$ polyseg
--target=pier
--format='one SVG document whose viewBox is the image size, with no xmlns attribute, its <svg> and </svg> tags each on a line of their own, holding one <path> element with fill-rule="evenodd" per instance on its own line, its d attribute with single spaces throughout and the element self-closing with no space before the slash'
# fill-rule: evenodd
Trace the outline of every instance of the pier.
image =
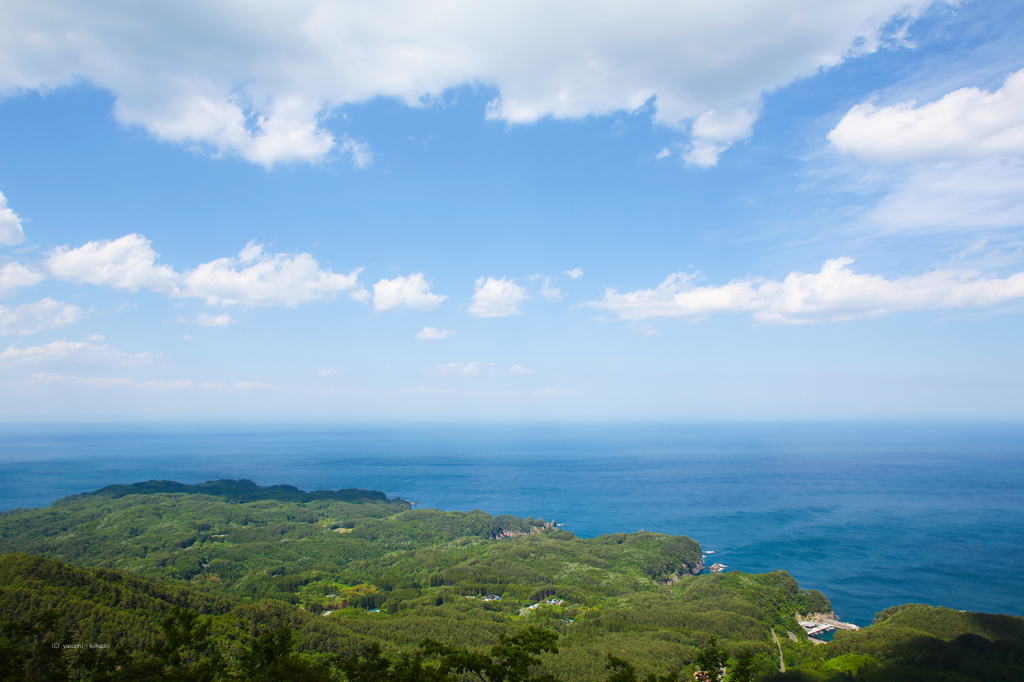
<svg viewBox="0 0 1024 682">
<path fill-rule="evenodd" d="M 859 630 L 860 628 L 854 624 L 841 622 L 836 620 L 825 618 L 820 619 L 799 621 L 799 623 L 804 629 L 809 637 L 812 637 L 839 629 L 850 630 Z"/>
</svg>

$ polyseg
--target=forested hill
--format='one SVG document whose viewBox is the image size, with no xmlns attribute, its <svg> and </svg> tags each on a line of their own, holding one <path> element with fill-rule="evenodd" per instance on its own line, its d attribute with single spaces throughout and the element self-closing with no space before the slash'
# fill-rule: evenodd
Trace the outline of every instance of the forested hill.
<svg viewBox="0 0 1024 682">
<path fill-rule="evenodd" d="M 781 653 L 791 680 L 1024 680 L 1024 619 L 910 605 L 885 610 L 872 626 L 858 632 L 839 632 L 831 645 L 812 645 L 795 615 L 832 611 L 826 596 L 801 588 L 784 570 L 758 575 L 740 573 L 704 574 L 700 545 L 690 538 L 646 532 L 579 538 L 540 519 L 411 508 L 407 502 L 376 493 L 347 499 L 290 497 L 292 486 L 262 488 L 246 481 L 222 481 L 190 486 L 168 482 L 149 482 L 65 498 L 46 508 L 0 514 L 0 680 L 301 680 L 311 682 L 455 682 L 466 679 L 513 682 L 668 682 L 701 679 L 702 671 L 727 671 L 726 682 L 777 679 Z M 239 498 L 231 493 L 278 491 L 284 497 Z"/>
<path fill-rule="evenodd" d="M 251 502 L 261 500 L 274 500 L 303 503 L 316 500 L 357 501 L 365 500 L 384 501 L 388 499 L 384 492 L 358 489 L 354 488 L 337 490 L 320 490 L 305 492 L 291 485 L 278 485 L 262 487 L 250 480 L 221 479 L 192 485 L 166 480 L 153 480 L 126 485 L 111 485 L 84 495 L 89 496 L 119 497 L 138 494 L 171 493 L 203 494 L 219 497 L 236 502 Z"/>
</svg>

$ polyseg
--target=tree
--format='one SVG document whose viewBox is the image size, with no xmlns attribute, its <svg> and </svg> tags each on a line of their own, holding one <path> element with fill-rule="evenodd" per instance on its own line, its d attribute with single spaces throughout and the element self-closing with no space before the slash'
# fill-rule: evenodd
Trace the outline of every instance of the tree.
<svg viewBox="0 0 1024 682">
<path fill-rule="evenodd" d="M 319 665 L 313 664 L 299 657 L 293 649 L 293 632 L 287 625 L 278 629 L 264 633 L 253 641 L 250 647 L 239 659 L 239 667 L 243 678 L 251 682 L 275 682 L 279 680 L 287 680 L 291 682 L 321 682 L 333 676 L 327 663 Z"/>
<path fill-rule="evenodd" d="M 57 617 L 54 611 L 44 611 L 35 618 L 33 623 L 19 622 L 5 622 L 0 625 L 0 680 L 36 680 L 48 682 L 61 682 L 68 678 L 66 663 L 63 656 L 58 633 Z"/>
<path fill-rule="evenodd" d="M 752 652 L 748 650 L 736 658 L 736 663 L 729 672 L 728 678 L 728 682 L 753 682 L 755 673 L 755 669 Z"/>
<path fill-rule="evenodd" d="M 629 663 L 610 654 L 608 654 L 609 663 L 605 667 L 614 671 L 605 682 L 641 682 L 636 676 L 635 668 Z M 663 676 L 659 676 L 651 672 L 643 682 L 677 682 L 679 678 L 679 673 L 675 671 L 671 671 Z"/>
<path fill-rule="evenodd" d="M 162 623 L 164 639 L 150 651 L 156 659 L 145 663 L 140 666 L 139 674 L 145 670 L 159 679 L 174 682 L 212 682 L 225 670 L 225 661 L 216 649 L 210 636 L 210 620 L 200 618 L 198 613 L 176 606 Z M 140 674 L 140 678 L 151 676 Z M 154 664 L 160 670 L 154 670 Z"/>
<path fill-rule="evenodd" d="M 458 675 L 471 675 L 484 682 L 561 682 L 550 674 L 531 674 L 531 669 L 542 661 L 536 656 L 542 653 L 558 653 L 557 635 L 536 627 L 532 627 L 516 635 L 499 634 L 499 642 L 491 648 L 490 655 L 448 646 L 429 639 L 423 640 L 414 654 L 404 654 L 397 660 L 390 660 L 384 657 L 379 646 L 374 644 L 362 652 L 341 661 L 339 667 L 349 682 L 450 682 Z M 425 662 L 436 661 L 431 666 Z"/>
<path fill-rule="evenodd" d="M 386 680 L 388 682 L 449 682 L 454 679 L 452 675 L 436 666 L 424 666 L 422 651 L 413 655 L 403 654 L 399 660 L 391 661 L 383 656 L 380 646 L 374 643 L 361 654 L 342 660 L 339 666 L 348 682 L 378 682 Z"/>
<path fill-rule="evenodd" d="M 728 659 L 728 655 L 717 646 L 717 638 L 713 635 L 708 638 L 706 645 L 700 649 L 694 661 L 695 669 L 693 673 L 694 679 L 698 682 L 719 682 L 722 677 L 722 671 Z"/>
<path fill-rule="evenodd" d="M 537 627 L 531 627 L 516 635 L 510 636 L 503 634 L 499 635 L 499 643 L 492 647 L 489 656 L 462 649 L 455 649 L 431 640 L 425 640 L 420 647 L 424 654 L 439 657 L 441 670 L 459 673 L 469 673 L 486 682 L 560 682 L 554 677 L 548 674 L 532 676 L 529 669 L 542 661 L 535 656 L 545 652 L 557 654 L 557 635 Z"/>
</svg>

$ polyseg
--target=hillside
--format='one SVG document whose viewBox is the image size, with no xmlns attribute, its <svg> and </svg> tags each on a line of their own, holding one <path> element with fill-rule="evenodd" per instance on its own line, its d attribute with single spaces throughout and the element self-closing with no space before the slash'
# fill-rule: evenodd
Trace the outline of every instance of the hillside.
<svg viewBox="0 0 1024 682">
<path fill-rule="evenodd" d="M 20 510 L 0 516 L 0 611 L 6 651 L 24 650 L 26 640 L 102 643 L 121 647 L 120 667 L 172 665 L 154 653 L 168 641 L 167 619 L 194 612 L 208 619 L 211 636 L 205 655 L 221 662 L 223 679 L 245 679 L 244 662 L 260 641 L 289 629 L 288 650 L 319 679 L 337 679 L 345 661 L 377 644 L 388 661 L 400 661 L 426 638 L 479 656 L 533 626 L 557 638 L 558 653 L 540 653 L 535 671 L 567 682 L 606 679 L 609 653 L 631 664 L 636 675 L 689 673 L 702 654 L 718 647 L 737 682 L 743 675 L 739 660 L 745 653 L 756 676 L 778 675 L 778 650 L 770 635 L 776 629 L 788 668 L 811 679 L 874 679 L 1023 680 L 1024 619 L 910 605 L 884 611 L 870 629 L 838 633 L 832 645 L 811 646 L 793 615 L 829 611 L 832 605 L 819 592 L 802 590 L 787 573 L 694 575 L 702 566 L 700 546 L 690 538 L 642 532 L 582 539 L 538 519 L 410 509 L 409 503 L 380 494 L 352 495 L 350 491 L 303 492 L 287 486 L 254 489 L 252 482 L 221 481 L 187 487 L 169 481 L 114 487 L 61 500 L 42 510 Z M 86 666 L 88 655 L 73 649 L 61 653 L 68 666 Z M 436 650 L 423 661 L 448 661 Z"/>
</svg>

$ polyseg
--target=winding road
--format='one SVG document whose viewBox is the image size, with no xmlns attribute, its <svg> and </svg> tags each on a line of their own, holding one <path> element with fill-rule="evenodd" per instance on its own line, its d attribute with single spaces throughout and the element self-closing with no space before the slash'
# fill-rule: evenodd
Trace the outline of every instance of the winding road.
<svg viewBox="0 0 1024 682">
<path fill-rule="evenodd" d="M 780 672 L 786 672 L 781 645 L 781 643 L 776 633 L 773 628 L 771 632 L 772 637 L 778 648 L 779 652 Z"/>
</svg>

